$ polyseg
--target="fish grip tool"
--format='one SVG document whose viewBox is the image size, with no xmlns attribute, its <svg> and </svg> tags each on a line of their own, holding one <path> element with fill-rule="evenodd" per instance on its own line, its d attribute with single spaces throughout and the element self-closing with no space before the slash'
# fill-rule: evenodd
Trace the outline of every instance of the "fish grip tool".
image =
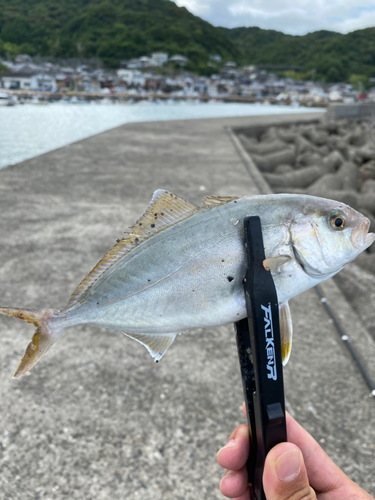
<svg viewBox="0 0 375 500">
<path fill-rule="evenodd" d="M 276 290 L 271 273 L 264 268 L 263 263 L 265 256 L 260 218 L 256 216 L 245 217 L 244 224 L 245 245 L 247 256 L 247 268 L 244 285 L 247 313 L 247 318 L 235 323 L 237 345 L 250 435 L 250 453 L 247 465 L 249 483 L 254 500 L 265 500 L 262 479 L 265 460 L 267 453 L 277 444 L 287 440 L 285 414 L 285 406 L 281 350 L 278 302 Z"/>
</svg>

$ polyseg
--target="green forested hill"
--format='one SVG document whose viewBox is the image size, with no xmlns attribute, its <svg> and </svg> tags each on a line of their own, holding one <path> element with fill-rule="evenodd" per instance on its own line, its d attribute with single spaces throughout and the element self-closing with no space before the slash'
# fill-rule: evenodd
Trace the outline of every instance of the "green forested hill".
<svg viewBox="0 0 375 500">
<path fill-rule="evenodd" d="M 164 51 L 170 54 L 183 54 L 190 60 L 187 69 L 208 74 L 212 69 L 207 64 L 209 54 L 220 54 L 224 60 L 234 60 L 241 64 L 282 64 L 301 67 L 301 71 L 308 78 L 312 69 L 316 69 L 316 78 L 328 81 L 347 81 L 359 75 L 375 77 L 375 28 L 367 28 L 344 35 L 329 31 L 320 31 L 301 36 L 294 36 L 271 30 L 264 30 L 256 27 L 230 29 L 214 27 L 169 0 L 0 0 L 0 55 L 23 53 L 64 58 L 100 58 L 108 67 L 116 67 L 121 60 L 148 54 L 154 51 Z"/>
<path fill-rule="evenodd" d="M 202 70 L 207 69 L 208 54 L 219 54 L 225 59 L 240 59 L 240 53 L 233 43 L 218 29 L 168 0 L 0 0 L 0 53 L 22 53 L 46 55 L 67 58 L 79 57 L 84 58 L 101 58 L 107 66 L 117 66 L 120 60 L 144 55 L 152 51 L 165 51 L 171 55 L 178 54 L 187 55 L 192 69 Z"/>
<path fill-rule="evenodd" d="M 308 72 L 315 68 L 317 77 L 329 81 L 340 81 L 349 80 L 352 75 L 363 75 L 367 77 L 375 77 L 375 28 L 369 28 L 355 31 L 346 35 L 329 31 L 318 31 L 302 36 L 294 36 L 271 30 L 263 30 L 255 27 L 230 29 L 220 28 L 223 33 L 234 42 L 243 55 L 247 63 L 254 64 L 282 64 L 301 67 L 303 72 Z"/>
</svg>

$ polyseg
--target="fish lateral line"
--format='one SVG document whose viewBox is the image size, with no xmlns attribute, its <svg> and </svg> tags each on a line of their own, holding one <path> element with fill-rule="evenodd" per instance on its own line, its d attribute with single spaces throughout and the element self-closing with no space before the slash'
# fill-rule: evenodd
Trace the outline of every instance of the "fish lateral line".
<svg viewBox="0 0 375 500">
<path fill-rule="evenodd" d="M 192 327 L 194 311 L 200 306 L 199 324 L 194 322 L 194 328 L 217 326 L 232 322 L 244 305 L 244 298 L 239 286 L 233 286 L 242 281 L 243 227 L 239 222 L 250 213 L 261 217 L 267 250 L 266 254 L 282 253 L 263 261 L 264 267 L 274 273 L 275 284 L 280 301 L 279 312 L 282 325 L 283 362 L 289 359 L 292 340 L 292 328 L 288 300 L 335 274 L 347 263 L 373 243 L 375 235 L 369 232 L 368 219 L 358 212 L 343 204 L 317 197 L 285 194 L 237 197 L 206 197 L 201 208 L 165 190 L 157 190 L 144 214 L 131 228 L 129 237 L 119 241 L 98 263 L 74 291 L 67 306 L 64 310 L 0 308 L 0 313 L 26 321 L 34 325 L 36 330 L 14 375 L 16 379 L 28 372 L 51 347 L 67 327 L 82 323 L 100 326 L 110 316 L 116 315 L 116 328 L 145 346 L 156 361 L 160 359 L 178 334 Z M 155 288 L 147 297 L 149 309 L 147 322 L 142 315 L 144 296 L 139 301 L 131 299 L 138 293 L 136 288 L 124 288 L 119 281 L 129 272 L 140 287 Z M 200 294 L 183 290 L 179 294 L 190 270 L 189 262 L 197 267 L 196 281 L 200 283 Z M 155 265 L 151 246 L 161 241 L 159 265 L 153 284 L 148 285 L 146 270 Z M 154 331 L 157 306 L 168 311 L 158 331 L 175 333 L 150 334 Z M 343 230 L 329 225 L 332 216 L 339 207 L 346 225 Z M 121 296 L 126 304 L 105 312 L 105 299 Z M 236 256 L 238 266 L 223 267 L 223 255 Z M 285 220 L 289 232 L 281 244 L 280 235 L 285 228 Z M 208 256 L 203 265 L 200 255 Z M 130 253 L 119 265 L 114 265 Z M 312 218 L 317 219 L 315 224 L 311 225 Z M 131 333 L 132 328 L 139 333 Z M 92 295 L 87 293 L 92 288 Z"/>
</svg>

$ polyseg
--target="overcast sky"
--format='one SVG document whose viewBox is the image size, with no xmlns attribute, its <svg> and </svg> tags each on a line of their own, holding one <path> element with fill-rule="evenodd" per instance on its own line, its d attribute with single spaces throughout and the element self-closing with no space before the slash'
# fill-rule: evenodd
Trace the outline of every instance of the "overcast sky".
<svg viewBox="0 0 375 500">
<path fill-rule="evenodd" d="M 222 26 L 230 28 L 242 26 L 255 26 L 265 29 L 272 29 L 295 35 L 300 35 L 323 29 L 345 33 L 366 27 L 375 26 L 375 0 L 244 0 L 175 0 L 178 6 L 184 6 L 192 13 L 206 20 L 215 26 Z"/>
</svg>

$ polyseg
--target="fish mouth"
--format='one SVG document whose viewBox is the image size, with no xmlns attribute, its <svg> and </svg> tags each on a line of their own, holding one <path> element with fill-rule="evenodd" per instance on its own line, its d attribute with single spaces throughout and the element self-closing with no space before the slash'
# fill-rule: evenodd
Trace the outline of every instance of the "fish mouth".
<svg viewBox="0 0 375 500">
<path fill-rule="evenodd" d="M 365 250 L 367 248 L 372 245 L 375 240 L 375 233 L 369 233 L 370 221 L 366 218 L 352 233 L 350 237 L 351 242 L 355 248 L 361 251 Z"/>
</svg>

